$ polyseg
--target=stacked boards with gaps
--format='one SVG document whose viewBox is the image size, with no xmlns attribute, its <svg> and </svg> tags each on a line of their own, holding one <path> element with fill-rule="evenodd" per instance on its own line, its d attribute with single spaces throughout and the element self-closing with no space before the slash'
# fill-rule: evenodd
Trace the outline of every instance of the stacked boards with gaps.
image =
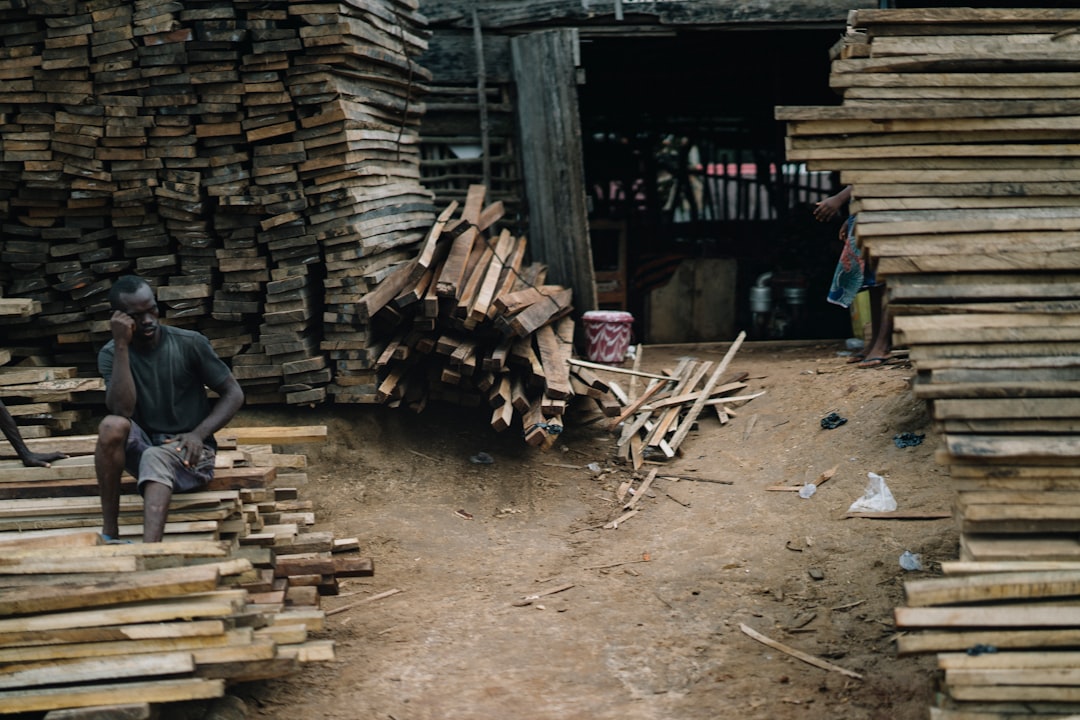
<svg viewBox="0 0 1080 720">
<path fill-rule="evenodd" d="M 426 21 L 415 0 L 347 0 L 331 3 L 302 0 L 167 2 L 156 0 L 46 0 L 0 2 L 0 281 L 0 317 L 5 344 L 92 375 L 96 351 L 109 337 L 109 290 L 118 275 L 136 273 L 153 283 L 166 322 L 202 332 L 233 366 L 250 403 L 310 404 L 324 401 L 337 362 L 355 363 L 368 349 L 368 336 L 346 307 L 419 243 L 434 214 L 431 194 L 419 182 L 419 125 L 428 73 L 414 61 L 427 47 Z M 326 315 L 328 291 L 336 295 Z"/>
<path fill-rule="evenodd" d="M 960 584 L 988 588 L 980 599 L 1008 601 L 1003 605 L 977 605 L 964 591 L 938 608 L 910 607 L 896 611 L 900 627 L 927 629 L 953 640 L 922 646 L 901 641 L 902 651 L 945 651 L 945 700 L 934 717 L 1012 717 L 1034 712 L 1060 718 L 1080 711 L 1075 676 L 1080 675 L 1074 609 L 1077 593 L 1046 573 L 1080 562 L 1080 470 L 1080 244 L 1080 168 L 1080 42 L 1078 9 L 957 9 L 853 10 L 846 36 L 834 48 L 831 83 L 844 99 L 838 107 L 778 108 L 777 117 L 788 122 L 788 157 L 818 171 L 840 171 L 842 183 L 853 185 L 858 240 L 886 282 L 898 343 L 907 345 L 918 374 L 914 393 L 927 401 L 945 442 L 938 459 L 948 466 L 957 494 L 955 515 L 961 531 L 961 559 L 973 568 Z M 954 653 L 979 646 L 1009 649 L 964 659 Z M 989 575 L 997 562 L 1021 574 L 1015 577 Z"/>
<path fill-rule="evenodd" d="M 120 507 L 120 538 L 131 543 L 103 544 L 99 534 L 101 517 L 92 464 L 93 435 L 28 440 L 33 451 L 60 450 L 70 455 L 49 468 L 25 468 L 15 460 L 0 460 L 0 703 L 0 714 L 136 703 L 163 703 L 221 696 L 231 683 L 279 677 L 296 672 L 303 663 L 334 659 L 332 639 L 312 637 L 324 629 L 323 597 L 339 594 L 339 579 L 373 575 L 373 561 L 360 555 L 358 540 L 316 530 L 312 503 L 298 497 L 305 480 L 306 455 L 274 452 L 274 446 L 320 442 L 326 438 L 326 426 L 227 428 L 216 434 L 220 448 L 214 481 L 202 492 L 173 495 L 163 543 L 141 544 L 142 503 L 126 475 Z M 12 447 L 0 442 L 0 458 L 14 458 Z"/>
</svg>

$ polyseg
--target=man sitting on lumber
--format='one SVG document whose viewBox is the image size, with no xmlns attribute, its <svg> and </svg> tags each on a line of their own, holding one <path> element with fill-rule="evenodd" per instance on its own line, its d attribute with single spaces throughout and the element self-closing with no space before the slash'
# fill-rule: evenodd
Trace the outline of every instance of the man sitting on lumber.
<svg viewBox="0 0 1080 720">
<path fill-rule="evenodd" d="M 68 456 L 61 452 L 37 453 L 29 450 L 21 436 L 20 432 L 14 419 L 1 400 L 0 402 L 0 430 L 13 448 L 17 456 L 26 467 L 50 467 L 51 462 Z"/>
<path fill-rule="evenodd" d="M 213 434 L 229 422 L 244 402 L 242 390 L 226 364 L 216 355 L 206 337 L 193 331 L 161 325 L 155 295 L 147 282 L 137 276 L 122 276 L 112 286 L 109 298 L 113 311 L 110 321 L 112 339 L 99 351 L 98 366 L 106 384 L 106 406 L 110 414 L 101 421 L 95 453 L 95 467 L 103 514 L 103 538 L 115 542 L 119 535 L 118 519 L 122 472 L 126 469 L 135 477 L 144 503 L 143 542 L 161 541 L 172 493 L 202 489 L 213 477 L 216 449 Z M 207 385 L 220 396 L 212 407 L 206 392 Z"/>
</svg>

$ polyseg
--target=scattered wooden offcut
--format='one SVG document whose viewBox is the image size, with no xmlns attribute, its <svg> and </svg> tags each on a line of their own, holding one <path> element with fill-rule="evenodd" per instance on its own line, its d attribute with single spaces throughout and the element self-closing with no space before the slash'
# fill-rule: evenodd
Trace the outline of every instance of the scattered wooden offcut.
<svg viewBox="0 0 1080 720">
<path fill-rule="evenodd" d="M 645 378 L 650 381 L 641 395 L 614 412 L 615 416 L 609 426 L 612 431 L 621 428 L 617 453 L 637 470 L 647 460 L 670 460 L 678 455 L 679 449 L 705 407 L 714 407 L 722 423 L 726 422 L 729 405 L 742 404 L 759 396 L 763 392 L 741 395 L 734 394 L 746 388 L 747 372 L 725 377 L 731 362 L 745 338 L 745 333 L 740 333 L 717 366 L 710 362 L 683 358 L 674 369 L 665 374 L 647 373 L 574 361 L 574 365 L 583 368 L 593 367 Z"/>
</svg>

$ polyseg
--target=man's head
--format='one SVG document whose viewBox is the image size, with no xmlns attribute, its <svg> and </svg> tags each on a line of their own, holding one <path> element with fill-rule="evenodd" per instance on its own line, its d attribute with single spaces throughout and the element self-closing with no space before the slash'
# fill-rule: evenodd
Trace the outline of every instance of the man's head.
<svg viewBox="0 0 1080 720">
<path fill-rule="evenodd" d="M 111 288 L 109 298 L 111 307 L 130 316 L 135 323 L 132 342 L 141 346 L 152 346 L 157 342 L 159 331 L 159 311 L 152 288 L 140 277 L 129 275 L 117 279 Z"/>
</svg>

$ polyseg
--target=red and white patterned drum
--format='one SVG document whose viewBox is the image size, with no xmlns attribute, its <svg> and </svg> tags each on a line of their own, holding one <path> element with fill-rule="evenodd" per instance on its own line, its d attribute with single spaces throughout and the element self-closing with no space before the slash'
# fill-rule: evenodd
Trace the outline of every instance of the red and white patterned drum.
<svg viewBox="0 0 1080 720">
<path fill-rule="evenodd" d="M 630 313 L 619 311 L 590 311 L 583 314 L 582 319 L 584 323 L 588 343 L 587 356 L 590 361 L 604 363 L 615 364 L 624 362 L 630 343 L 633 317 Z"/>
</svg>

